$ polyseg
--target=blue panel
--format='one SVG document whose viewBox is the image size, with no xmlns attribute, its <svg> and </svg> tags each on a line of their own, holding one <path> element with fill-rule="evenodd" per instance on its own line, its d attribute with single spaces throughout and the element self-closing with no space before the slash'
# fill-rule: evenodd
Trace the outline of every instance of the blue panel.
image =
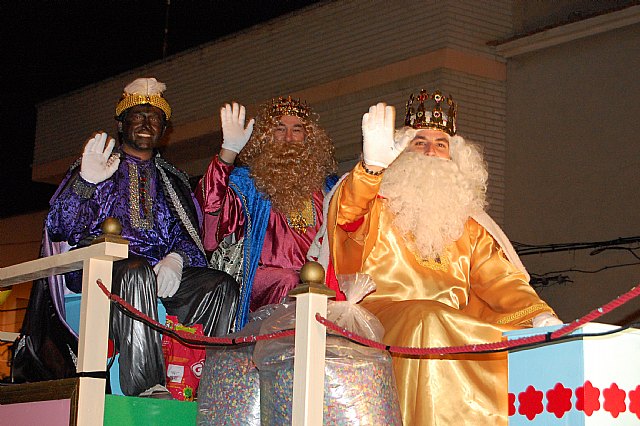
<svg viewBox="0 0 640 426">
<path fill-rule="evenodd" d="M 66 320 L 72 328 L 77 334 L 79 331 L 79 327 L 81 303 L 81 294 L 67 294 L 65 298 Z M 123 395 L 120 385 L 118 356 L 117 354 L 109 373 L 111 389 L 113 394 L 118 395 Z M 159 299 L 158 302 L 158 315 L 160 324 L 164 324 L 166 320 L 166 309 Z"/>
</svg>

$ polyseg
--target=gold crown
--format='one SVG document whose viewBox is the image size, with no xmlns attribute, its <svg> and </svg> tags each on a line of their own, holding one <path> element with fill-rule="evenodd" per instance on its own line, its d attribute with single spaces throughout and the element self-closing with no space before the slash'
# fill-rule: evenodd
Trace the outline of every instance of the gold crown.
<svg viewBox="0 0 640 426">
<path fill-rule="evenodd" d="M 148 104 L 156 107 L 162 110 L 165 114 L 167 121 L 171 116 L 171 108 L 162 93 L 166 88 L 166 84 L 158 82 L 155 78 L 139 78 L 126 86 L 120 100 L 116 106 L 115 112 L 117 117 L 124 111 L 136 105 Z"/>
<path fill-rule="evenodd" d="M 443 131 L 452 136 L 456 134 L 457 130 L 456 123 L 456 117 L 457 107 L 451 96 L 445 97 L 441 92 L 437 90 L 430 94 L 423 89 L 417 97 L 411 94 L 406 104 L 405 126 L 409 126 L 415 129 L 435 129 Z M 433 106 L 429 106 L 425 107 L 425 102 L 433 102 Z M 446 113 L 442 110 L 445 104 L 449 107 Z M 419 102 L 416 109 L 414 107 L 414 101 Z"/>
<path fill-rule="evenodd" d="M 136 94 L 123 93 L 122 97 L 116 107 L 116 117 L 120 116 L 122 112 L 136 105 L 147 104 L 154 106 L 162 110 L 165 114 L 168 121 L 171 116 L 171 109 L 165 98 L 161 95 L 153 95 L 147 96 Z"/>
<path fill-rule="evenodd" d="M 282 97 L 275 98 L 271 100 L 271 103 L 268 108 L 268 113 L 269 117 L 274 118 L 286 115 L 298 117 L 302 119 L 307 119 L 310 114 L 310 109 L 306 102 L 302 102 L 298 99 L 292 99 L 290 95 L 286 98 Z"/>
</svg>

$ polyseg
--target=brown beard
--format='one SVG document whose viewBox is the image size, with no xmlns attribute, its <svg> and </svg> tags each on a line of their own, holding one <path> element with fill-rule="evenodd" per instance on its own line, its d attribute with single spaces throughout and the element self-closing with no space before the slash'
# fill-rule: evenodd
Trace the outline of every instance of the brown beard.
<svg viewBox="0 0 640 426">
<path fill-rule="evenodd" d="M 481 175 L 462 171 L 456 162 L 405 151 L 390 166 L 385 172 L 381 185 L 380 194 L 386 198 L 386 205 L 394 215 L 393 224 L 403 236 L 409 247 L 426 259 L 435 258 L 443 253 L 446 246 L 456 241 L 463 233 L 465 224 L 471 215 L 483 210 L 485 202 L 485 193 Z"/>
<path fill-rule="evenodd" d="M 250 174 L 254 180 L 258 190 L 267 195 L 275 210 L 285 214 L 298 211 L 304 208 L 305 202 L 309 200 L 314 192 L 321 189 L 325 178 L 325 171 L 316 163 L 309 144 L 305 142 L 292 142 L 282 143 L 272 142 L 267 144 L 259 155 L 250 160 L 249 164 Z"/>
</svg>

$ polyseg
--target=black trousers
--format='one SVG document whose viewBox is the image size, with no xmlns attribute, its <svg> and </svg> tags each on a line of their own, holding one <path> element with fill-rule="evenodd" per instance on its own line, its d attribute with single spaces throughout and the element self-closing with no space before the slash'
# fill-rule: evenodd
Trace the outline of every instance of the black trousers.
<svg viewBox="0 0 640 426">
<path fill-rule="evenodd" d="M 236 308 L 239 292 L 238 284 L 233 278 L 224 272 L 206 268 L 184 267 L 181 282 L 177 291 L 172 297 L 160 299 L 169 315 L 177 316 L 180 322 L 185 325 L 202 324 L 204 332 L 207 336 L 222 336 L 229 332 L 235 319 Z M 110 333 L 120 354 L 120 383 L 124 395 L 136 395 L 157 384 L 165 385 L 165 367 L 162 353 L 160 333 L 156 332 L 145 324 L 126 315 L 120 309 L 114 308 L 111 313 L 110 324 Z M 112 293 L 117 294 L 137 309 L 154 319 L 158 319 L 157 304 L 157 287 L 156 276 L 151 266 L 146 259 L 134 255 L 128 258 L 115 262 L 113 268 Z"/>
</svg>

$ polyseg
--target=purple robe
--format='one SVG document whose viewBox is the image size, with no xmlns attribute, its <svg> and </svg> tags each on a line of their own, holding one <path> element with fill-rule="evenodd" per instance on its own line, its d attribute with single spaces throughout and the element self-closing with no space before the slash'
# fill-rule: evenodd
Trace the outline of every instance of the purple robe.
<svg viewBox="0 0 640 426">
<path fill-rule="evenodd" d="M 108 217 L 118 218 L 122 226 L 122 237 L 128 240 L 130 253 L 147 259 L 152 266 L 171 252 L 179 253 L 183 258 L 185 266 L 207 267 L 207 262 L 205 256 L 170 206 L 167 197 L 160 184 L 160 178 L 156 163 L 157 157 L 147 160 L 143 160 L 121 153 L 121 161 L 118 169 L 111 178 L 97 184 L 91 184 L 72 171 L 68 173 L 60 188 L 59 194 L 52 201 L 50 211 L 46 219 L 46 225 L 53 241 L 65 241 L 74 246 L 101 234 L 100 225 Z"/>
</svg>

